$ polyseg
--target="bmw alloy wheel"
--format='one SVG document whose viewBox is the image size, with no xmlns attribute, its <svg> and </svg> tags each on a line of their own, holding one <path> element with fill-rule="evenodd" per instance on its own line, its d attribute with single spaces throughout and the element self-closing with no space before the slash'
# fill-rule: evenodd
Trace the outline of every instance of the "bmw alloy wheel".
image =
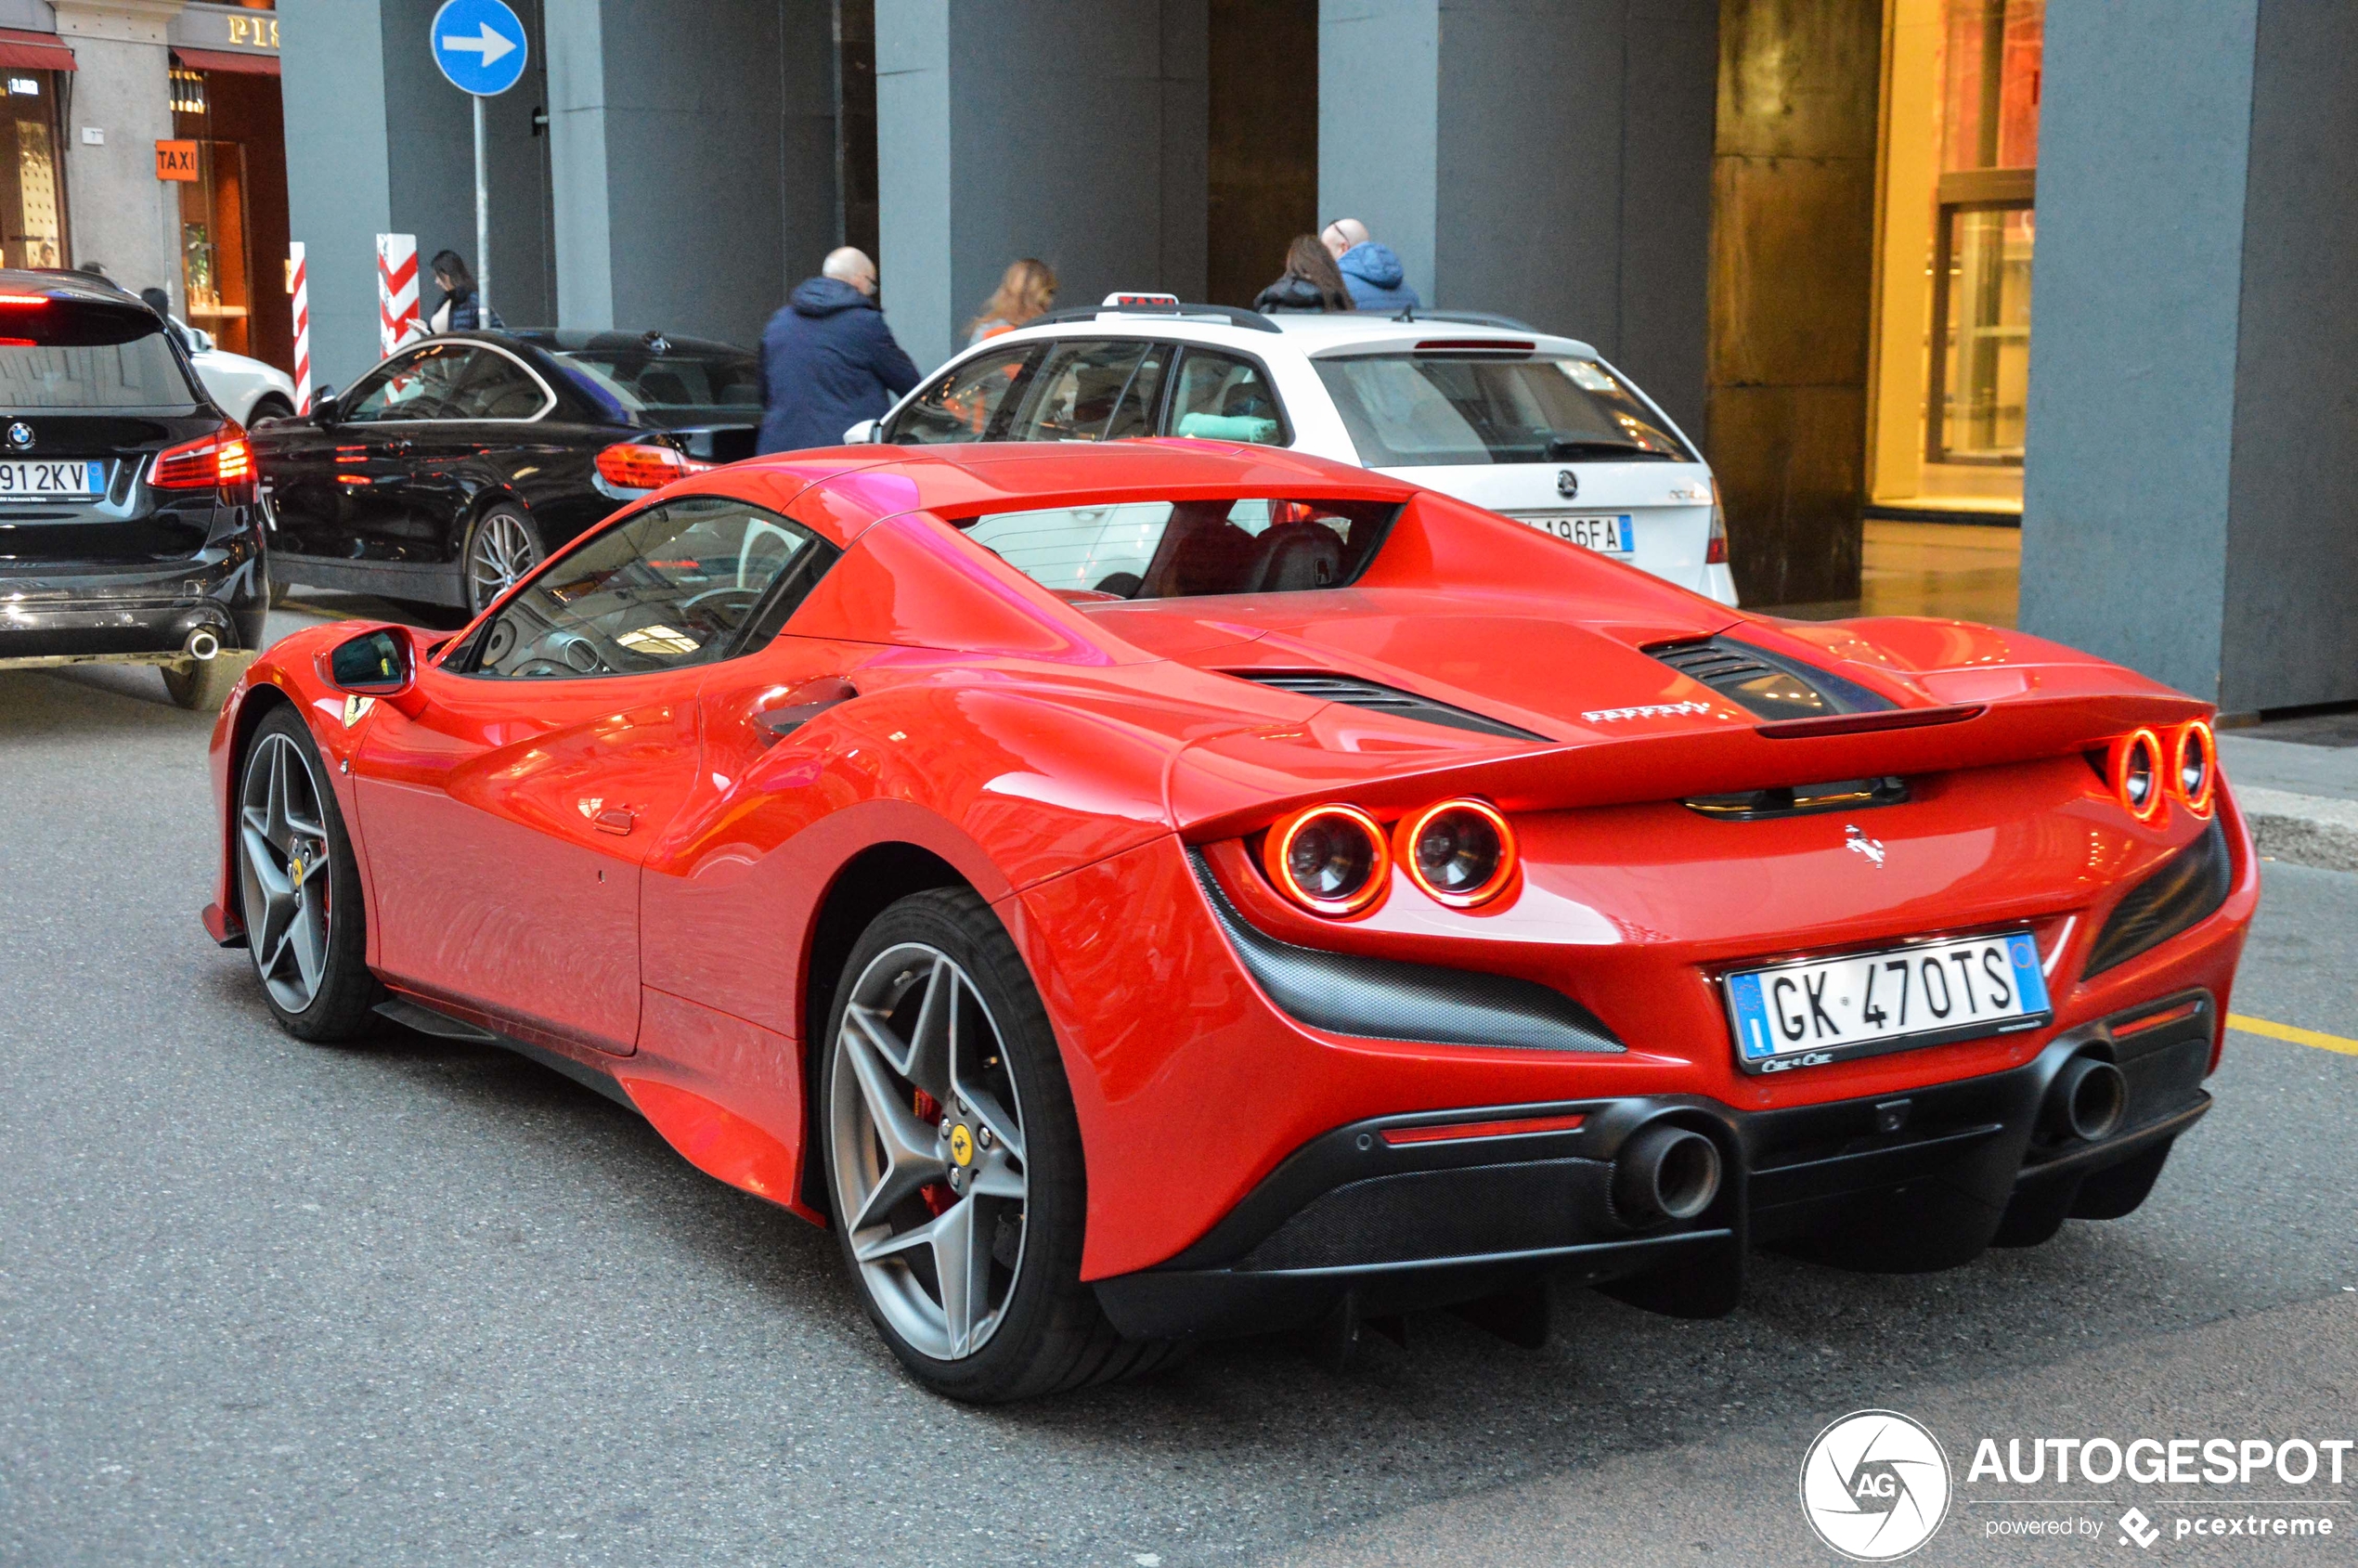
<svg viewBox="0 0 2358 1568">
<path fill-rule="evenodd" d="M 240 877 L 251 947 L 260 978 L 280 1008 L 292 1015 L 304 1013 L 317 996 L 327 972 L 332 914 L 330 836 L 311 764 L 293 741 L 282 733 L 265 733 L 248 761 L 240 796 Z"/>
<path fill-rule="evenodd" d="M 539 562 L 538 548 L 525 521 L 510 511 L 495 510 L 483 517 L 473 531 L 467 564 L 471 611 L 480 614 Z"/>
<path fill-rule="evenodd" d="M 841 1013 L 828 1110 L 836 1202 L 862 1282 L 876 1308 L 909 1346 L 936 1360 L 960 1360 L 979 1352 L 1002 1323 L 1022 1265 L 1028 1189 L 1021 1100 L 997 1023 L 970 976 L 946 953 L 913 941 L 887 949 L 862 971 Z"/>
</svg>

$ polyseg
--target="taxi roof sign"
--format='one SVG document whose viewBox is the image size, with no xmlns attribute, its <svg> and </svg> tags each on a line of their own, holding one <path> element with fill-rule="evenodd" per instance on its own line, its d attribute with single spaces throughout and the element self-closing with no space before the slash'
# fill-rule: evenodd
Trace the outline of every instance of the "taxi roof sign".
<svg viewBox="0 0 2358 1568">
<path fill-rule="evenodd" d="M 1099 308 L 1113 308 L 1130 306 L 1174 306 L 1182 303 L 1176 294 L 1154 292 L 1116 292 L 1107 295 Z"/>
</svg>

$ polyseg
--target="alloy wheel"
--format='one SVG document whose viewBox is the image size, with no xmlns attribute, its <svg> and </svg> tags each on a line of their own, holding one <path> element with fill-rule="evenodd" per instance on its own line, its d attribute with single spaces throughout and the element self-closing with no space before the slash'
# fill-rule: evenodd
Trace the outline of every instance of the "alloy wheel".
<svg viewBox="0 0 2358 1568">
<path fill-rule="evenodd" d="M 509 512 L 494 511 L 484 517 L 474 531 L 467 565 L 472 611 L 479 614 L 538 563 L 538 551 L 525 521 Z"/>
<path fill-rule="evenodd" d="M 326 977 L 332 911 L 330 840 L 317 784 L 308 760 L 289 736 L 271 732 L 261 736 L 246 767 L 240 797 L 240 874 L 248 938 L 259 975 L 279 1007 L 289 1014 L 302 1014 L 313 1004 Z"/>
<path fill-rule="evenodd" d="M 913 941 L 877 954 L 853 984 L 834 1045 L 829 1116 L 836 1203 L 862 1282 L 878 1311 L 909 1346 L 936 1360 L 959 1360 L 978 1353 L 1002 1323 L 1022 1263 L 1028 1189 L 1020 1097 L 995 1018 L 966 971 L 939 949 Z"/>
</svg>

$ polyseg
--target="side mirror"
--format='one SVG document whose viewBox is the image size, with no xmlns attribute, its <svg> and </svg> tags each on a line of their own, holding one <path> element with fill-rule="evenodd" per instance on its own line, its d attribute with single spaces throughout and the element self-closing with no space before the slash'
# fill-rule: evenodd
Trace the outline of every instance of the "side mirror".
<svg viewBox="0 0 2358 1568">
<path fill-rule="evenodd" d="M 858 422 L 844 433 L 843 444 L 849 445 L 874 444 L 878 440 L 879 420 L 870 419 Z"/>
<path fill-rule="evenodd" d="M 310 416 L 313 422 L 322 426 L 331 425 L 339 421 L 342 412 L 332 388 L 322 386 L 314 395 Z"/>
<path fill-rule="evenodd" d="M 336 689 L 349 694 L 389 697 L 407 689 L 414 678 L 414 651 L 409 638 L 394 628 L 381 627 L 354 637 L 335 646 L 327 655 L 327 678 Z"/>
<path fill-rule="evenodd" d="M 201 329 L 190 329 L 190 334 L 193 341 L 191 352 L 201 354 L 213 352 L 216 345 L 214 336 L 207 330 Z"/>
</svg>

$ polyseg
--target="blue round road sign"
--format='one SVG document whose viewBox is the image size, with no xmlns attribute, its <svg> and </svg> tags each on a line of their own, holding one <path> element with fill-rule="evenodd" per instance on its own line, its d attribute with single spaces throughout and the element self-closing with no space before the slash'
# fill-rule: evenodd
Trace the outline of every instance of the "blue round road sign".
<svg viewBox="0 0 2358 1568">
<path fill-rule="evenodd" d="M 501 0 L 446 0 L 433 18 L 429 43 L 436 64 L 447 80 L 463 91 L 482 97 L 504 93 L 521 79 L 528 56 L 525 28 L 514 11 Z"/>
</svg>

